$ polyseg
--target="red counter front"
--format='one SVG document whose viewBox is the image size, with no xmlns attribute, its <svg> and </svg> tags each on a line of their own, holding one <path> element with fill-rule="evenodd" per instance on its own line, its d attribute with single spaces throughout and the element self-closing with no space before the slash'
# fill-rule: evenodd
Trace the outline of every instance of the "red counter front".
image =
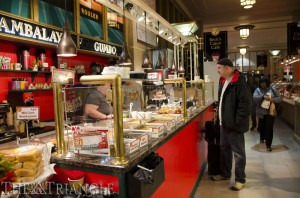
<svg viewBox="0 0 300 198">
<path fill-rule="evenodd" d="M 156 151 L 165 161 L 165 181 L 160 187 L 154 194 L 153 197 L 161 198 L 162 197 L 169 197 L 176 198 L 189 197 L 194 188 L 197 184 L 197 180 L 201 174 L 202 169 L 204 169 L 203 165 L 204 165 L 207 158 L 207 146 L 201 131 L 201 126 L 204 126 L 206 120 L 212 120 L 213 116 L 213 106 L 210 106 L 190 123 L 181 131 L 169 141 L 161 147 Z"/>
</svg>

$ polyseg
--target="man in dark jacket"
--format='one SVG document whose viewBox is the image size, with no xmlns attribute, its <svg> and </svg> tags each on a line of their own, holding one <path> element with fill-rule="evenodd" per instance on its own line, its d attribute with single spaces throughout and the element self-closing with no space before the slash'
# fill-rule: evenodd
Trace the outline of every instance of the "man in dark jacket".
<svg viewBox="0 0 300 198">
<path fill-rule="evenodd" d="M 216 181 L 230 179 L 232 167 L 232 156 L 234 156 L 235 162 L 235 182 L 231 188 L 231 190 L 239 191 L 245 186 L 246 179 L 245 170 L 246 163 L 245 144 L 244 133 L 248 131 L 249 127 L 249 116 L 251 112 L 251 94 L 247 86 L 244 76 L 238 71 L 234 69 L 232 61 L 226 58 L 219 60 L 217 66 L 218 73 L 220 74 L 219 87 L 219 92 L 218 96 L 219 100 L 219 108 L 220 132 L 220 163 L 221 171 L 220 175 L 213 176 L 212 179 Z"/>
</svg>

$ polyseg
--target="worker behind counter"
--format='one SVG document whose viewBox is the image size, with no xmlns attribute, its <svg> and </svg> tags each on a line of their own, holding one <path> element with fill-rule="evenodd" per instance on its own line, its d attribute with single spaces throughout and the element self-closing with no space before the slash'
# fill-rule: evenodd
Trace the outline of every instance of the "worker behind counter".
<svg viewBox="0 0 300 198">
<path fill-rule="evenodd" d="M 102 66 L 98 63 L 96 62 L 92 62 L 90 65 L 91 73 L 92 71 L 91 75 L 100 75 L 102 71 Z"/>
<path fill-rule="evenodd" d="M 84 113 L 84 117 L 88 119 L 88 120 L 95 121 L 99 120 L 110 119 L 114 117 L 112 113 L 112 108 L 111 104 L 107 101 L 106 96 L 107 93 L 110 89 L 110 83 L 96 86 L 89 90 L 85 100 Z"/>
</svg>

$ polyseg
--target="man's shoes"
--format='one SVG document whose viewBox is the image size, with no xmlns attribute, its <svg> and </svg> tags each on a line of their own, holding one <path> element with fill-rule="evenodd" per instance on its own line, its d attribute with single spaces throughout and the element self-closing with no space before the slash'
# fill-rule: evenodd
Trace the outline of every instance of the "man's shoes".
<svg viewBox="0 0 300 198">
<path fill-rule="evenodd" d="M 234 184 L 230 189 L 234 191 L 238 191 L 243 189 L 245 185 L 245 184 L 246 183 L 236 182 Z"/>
<path fill-rule="evenodd" d="M 227 178 L 220 175 L 214 175 L 216 176 L 212 176 L 212 180 L 217 181 L 228 180 L 231 178 Z"/>
<path fill-rule="evenodd" d="M 267 147 L 267 151 L 271 152 L 272 151 L 271 147 Z"/>
</svg>

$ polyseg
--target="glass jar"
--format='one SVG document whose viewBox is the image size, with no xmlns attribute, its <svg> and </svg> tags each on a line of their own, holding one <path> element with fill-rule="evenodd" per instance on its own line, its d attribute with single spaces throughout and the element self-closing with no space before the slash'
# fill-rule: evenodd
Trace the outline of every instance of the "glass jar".
<svg viewBox="0 0 300 198">
<path fill-rule="evenodd" d="M 25 83 L 24 78 L 20 78 L 19 81 L 20 86 L 20 90 L 25 90 Z"/>
<path fill-rule="evenodd" d="M 28 89 L 28 85 L 29 87 L 28 83 L 28 79 L 26 78 L 22 79 L 24 80 L 25 88 L 26 89 Z"/>
<path fill-rule="evenodd" d="M 17 90 L 17 84 L 18 82 L 16 78 L 12 78 L 12 90 Z"/>
</svg>

